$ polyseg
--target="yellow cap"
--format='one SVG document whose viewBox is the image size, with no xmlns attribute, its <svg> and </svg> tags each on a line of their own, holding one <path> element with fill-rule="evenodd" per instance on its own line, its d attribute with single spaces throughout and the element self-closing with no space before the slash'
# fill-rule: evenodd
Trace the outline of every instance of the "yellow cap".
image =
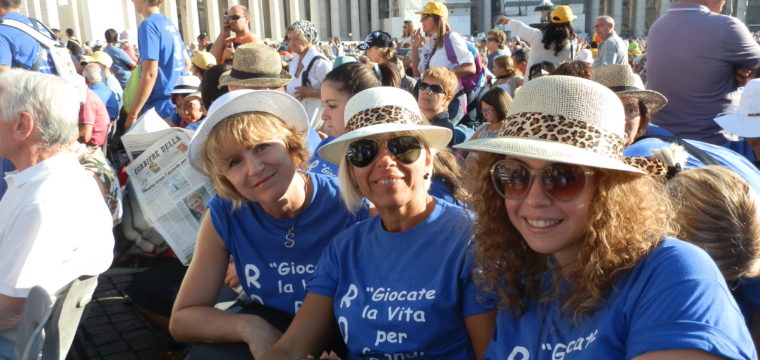
<svg viewBox="0 0 760 360">
<path fill-rule="evenodd" d="M 207 70 L 208 68 L 217 64 L 216 59 L 213 55 L 208 52 L 204 51 L 200 51 L 195 54 L 191 60 L 192 64 L 199 68 L 203 70 Z"/>
<path fill-rule="evenodd" d="M 551 22 L 559 24 L 560 23 L 568 23 L 578 18 L 574 15 L 571 8 L 566 5 L 561 5 L 552 11 L 551 18 Z"/>
<path fill-rule="evenodd" d="M 104 66 L 109 68 L 112 66 L 113 62 L 111 56 L 106 53 L 102 51 L 97 51 L 92 54 L 92 59 L 96 62 Z"/>
<path fill-rule="evenodd" d="M 448 9 L 443 3 L 435 1 L 431 1 L 426 3 L 422 10 L 418 12 L 415 12 L 415 14 L 432 15 L 436 15 L 442 18 L 446 19 L 448 16 Z"/>
<path fill-rule="evenodd" d="M 85 65 L 92 62 L 95 62 L 95 60 L 92 56 L 84 55 L 85 56 L 80 57 L 79 61 L 81 65 Z"/>
</svg>

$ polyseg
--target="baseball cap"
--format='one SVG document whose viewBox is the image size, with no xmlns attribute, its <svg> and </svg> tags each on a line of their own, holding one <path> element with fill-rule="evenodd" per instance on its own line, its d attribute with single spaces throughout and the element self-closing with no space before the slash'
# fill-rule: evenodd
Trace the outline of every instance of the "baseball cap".
<svg viewBox="0 0 760 360">
<path fill-rule="evenodd" d="M 357 47 L 362 50 L 366 50 L 371 47 L 377 47 L 382 48 L 393 47 L 393 42 L 391 36 L 387 32 L 381 31 L 374 31 L 366 37 L 365 42 L 358 45 Z"/>
<path fill-rule="evenodd" d="M 415 12 L 415 14 L 430 15 L 436 15 L 441 17 L 445 19 L 448 17 L 448 11 L 447 7 L 443 3 L 435 1 L 431 1 L 426 3 L 422 10 L 418 12 Z"/>
</svg>

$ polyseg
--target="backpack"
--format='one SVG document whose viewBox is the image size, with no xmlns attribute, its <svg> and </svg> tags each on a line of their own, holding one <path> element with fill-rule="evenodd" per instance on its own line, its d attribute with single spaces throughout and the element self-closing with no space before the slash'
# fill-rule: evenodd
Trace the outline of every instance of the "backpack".
<svg viewBox="0 0 760 360">
<path fill-rule="evenodd" d="M 320 59 L 327 60 L 327 58 L 321 55 L 315 55 L 311 60 L 307 66 L 305 70 L 303 70 L 301 77 L 302 81 L 302 85 L 300 86 L 307 87 L 311 87 L 311 83 L 308 77 L 311 69 L 316 60 Z"/>
<path fill-rule="evenodd" d="M 458 64 L 457 59 L 450 36 L 460 36 L 465 42 L 469 51 L 474 56 L 475 74 L 459 79 L 460 82 L 465 92 L 469 92 L 477 88 L 482 82 L 485 77 L 485 71 L 478 51 L 472 43 L 456 32 L 452 31 L 449 35 L 444 38 L 444 46 L 448 60 L 453 64 Z"/>
<path fill-rule="evenodd" d="M 58 41 L 46 35 L 38 29 L 43 28 L 48 34 L 52 34 L 49 28 L 37 20 L 30 18 L 31 21 L 35 23 L 36 28 L 22 22 L 16 20 L 6 19 L 0 19 L 0 25 L 12 27 L 25 33 L 33 38 L 39 43 L 40 47 L 36 61 L 30 70 L 34 71 L 38 71 L 43 59 L 49 54 L 54 66 L 56 74 L 78 87 L 80 91 L 80 101 L 84 103 L 86 95 L 86 88 L 81 77 L 77 72 L 76 67 L 68 50 L 60 45 Z"/>
</svg>

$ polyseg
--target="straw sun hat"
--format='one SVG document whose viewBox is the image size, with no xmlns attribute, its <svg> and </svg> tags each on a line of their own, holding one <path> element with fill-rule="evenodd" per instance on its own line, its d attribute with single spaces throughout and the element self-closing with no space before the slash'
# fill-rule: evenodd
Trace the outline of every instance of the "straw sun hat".
<svg viewBox="0 0 760 360">
<path fill-rule="evenodd" d="M 248 43 L 240 46 L 236 49 L 231 70 L 222 74 L 219 81 L 219 86 L 237 85 L 245 87 L 266 88 L 279 88 L 288 84 L 292 79 L 291 75 L 283 69 L 281 59 L 278 53 L 273 49 L 268 46 L 261 43 Z"/>
<path fill-rule="evenodd" d="M 516 95 L 501 129 L 499 137 L 469 141 L 455 146 L 455 148 L 516 156 L 542 160 L 637 173 L 645 173 L 643 169 L 651 174 L 662 175 L 667 171 L 661 163 L 641 158 L 627 158 L 623 156 L 625 132 L 625 119 L 623 106 L 617 95 L 602 85 L 582 78 L 555 75 L 542 77 L 526 83 Z"/>
<path fill-rule="evenodd" d="M 643 102 L 647 108 L 650 116 L 658 111 L 667 104 L 667 99 L 661 93 L 651 90 L 645 89 L 641 78 L 626 64 L 614 64 L 601 67 L 595 71 L 591 79 L 609 88 L 620 96 L 626 96 L 636 98 Z"/>
<path fill-rule="evenodd" d="M 736 135 L 747 138 L 753 138 L 760 137 L 760 79 L 753 79 L 746 84 L 741 94 L 738 107 L 731 109 L 726 113 L 724 113 L 714 119 L 715 122 L 724 129 Z"/>
<path fill-rule="evenodd" d="M 341 159 L 346 156 L 346 149 L 349 143 L 358 139 L 380 134 L 408 131 L 421 131 L 428 140 L 428 146 L 435 149 L 441 149 L 447 146 L 452 136 L 452 132 L 447 128 L 431 125 L 425 121 L 420 112 L 418 104 L 410 93 L 402 89 L 390 87 L 376 87 L 364 90 L 351 97 L 345 106 L 344 117 L 346 133 L 318 149 L 320 156 L 326 160 L 335 164 L 340 164 Z"/>
<path fill-rule="evenodd" d="M 296 130 L 305 132 L 308 128 L 308 118 L 304 109 L 299 101 L 284 92 L 272 90 L 253 90 L 246 89 L 228 92 L 215 100 L 208 110 L 207 118 L 196 131 L 189 145 L 188 159 L 192 167 L 203 173 L 203 165 L 202 154 L 205 142 L 211 130 L 221 121 L 232 116 L 254 112 L 261 112 L 270 113 L 296 128 Z"/>
</svg>

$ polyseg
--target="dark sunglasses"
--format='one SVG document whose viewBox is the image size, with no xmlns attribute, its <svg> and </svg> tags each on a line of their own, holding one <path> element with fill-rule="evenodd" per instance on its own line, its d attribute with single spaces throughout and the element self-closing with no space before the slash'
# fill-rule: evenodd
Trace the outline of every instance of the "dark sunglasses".
<svg viewBox="0 0 760 360">
<path fill-rule="evenodd" d="M 386 142 L 388 151 L 396 160 L 404 164 L 410 164 L 416 161 L 419 157 L 421 153 L 422 145 L 419 139 L 413 136 L 396 136 L 381 140 Z M 348 162 L 355 167 L 362 168 L 371 164 L 378 155 L 381 145 L 380 141 L 372 139 L 361 139 L 351 142 L 348 146 L 346 154 Z"/>
<path fill-rule="evenodd" d="M 503 197 L 510 200 L 518 200 L 524 198 L 529 192 L 535 177 L 539 174 L 542 189 L 548 197 L 561 202 L 571 201 L 581 194 L 585 188 L 589 176 L 595 173 L 591 170 L 583 166 L 560 163 L 552 163 L 538 170 L 532 170 L 524 163 L 514 160 L 501 160 L 492 165 L 490 172 L 493 184 L 499 194 Z"/>
<path fill-rule="evenodd" d="M 419 90 L 422 91 L 429 90 L 432 92 L 437 93 L 441 93 L 441 94 L 445 93 L 445 91 L 442 86 L 433 84 L 429 84 L 421 81 L 419 81 Z"/>
<path fill-rule="evenodd" d="M 497 42 L 499 41 L 495 38 L 487 38 L 487 41 Z"/>
<path fill-rule="evenodd" d="M 243 15 L 228 15 L 230 16 L 226 16 L 226 20 L 231 20 L 236 21 L 240 19 L 246 17 Z"/>
</svg>

